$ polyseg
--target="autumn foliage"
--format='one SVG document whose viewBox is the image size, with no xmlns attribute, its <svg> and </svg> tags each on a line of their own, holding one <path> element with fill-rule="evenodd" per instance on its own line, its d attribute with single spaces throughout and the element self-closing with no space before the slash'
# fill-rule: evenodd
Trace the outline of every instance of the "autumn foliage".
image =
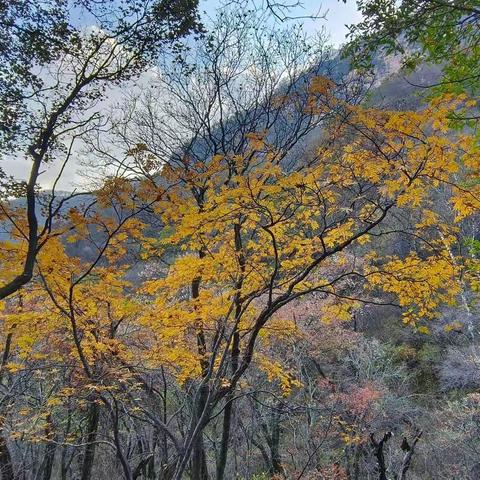
<svg viewBox="0 0 480 480">
<path fill-rule="evenodd" d="M 125 478 L 206 479 L 215 468 L 218 480 L 230 477 L 226 466 L 232 442 L 239 442 L 241 431 L 258 450 L 270 478 L 357 479 L 361 468 L 382 470 L 383 447 L 394 443 L 387 435 L 383 445 L 374 438 L 372 424 L 387 425 L 383 417 L 392 411 L 392 378 L 399 379 L 399 370 L 386 377 L 369 349 L 373 344 L 356 329 L 358 316 L 375 308 L 394 310 L 398 327 L 420 336 L 432 333 L 441 320 L 444 334 L 467 331 L 467 324 L 455 318 L 443 322 L 444 310 L 469 307 L 464 292 L 478 293 L 478 260 L 461 249 L 461 226 L 475 218 L 480 207 L 480 153 L 477 138 L 467 129 L 452 128 L 452 117 L 477 105 L 467 94 L 442 94 L 417 110 L 382 109 L 349 100 L 334 79 L 313 74 L 302 87 L 289 93 L 272 92 L 272 110 L 311 121 L 323 122 L 310 148 L 290 162 L 294 146 L 280 140 L 274 126 L 254 125 L 242 135 L 239 148 L 220 146 L 199 161 L 185 148 L 175 159 L 156 154 L 148 138 L 127 150 L 124 156 L 142 166 L 144 174 L 108 176 L 89 198 L 59 210 L 56 219 L 38 230 L 33 279 L 1 302 L 0 337 L 4 350 L 0 371 L 3 401 L 0 411 L 0 468 L 3 479 L 19 478 L 14 470 L 29 469 L 18 453 L 28 447 L 41 451 L 46 459 L 35 471 L 51 474 L 55 455 L 62 455 L 58 478 L 71 478 L 72 464 L 79 461 L 82 480 L 90 479 L 95 454 L 115 458 L 117 473 Z M 0 242 L 0 281 L 5 286 L 21 275 L 30 250 L 28 209 L 7 199 L 2 200 L 0 216 L 9 236 Z M 306 415 L 290 454 L 279 452 L 284 418 Z M 402 447 L 400 470 L 407 472 L 420 434 L 406 419 L 409 449 Z M 323 363 L 340 365 L 347 383 L 338 372 L 322 369 Z M 416 353 L 404 348 L 402 359 L 414 361 Z M 374 373 L 358 368 L 368 361 Z M 250 414 L 258 429 L 246 425 Z M 374 469 L 364 459 L 377 458 Z"/>
</svg>

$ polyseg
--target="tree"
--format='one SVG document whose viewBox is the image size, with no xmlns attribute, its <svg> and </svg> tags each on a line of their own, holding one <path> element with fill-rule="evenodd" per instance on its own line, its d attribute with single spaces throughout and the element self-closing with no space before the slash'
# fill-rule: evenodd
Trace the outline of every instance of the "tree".
<svg viewBox="0 0 480 480">
<path fill-rule="evenodd" d="M 200 211 L 210 188 L 208 177 L 218 168 L 225 173 L 225 184 L 229 185 L 245 173 L 255 158 L 254 144 L 261 145 L 267 132 L 277 150 L 272 149 L 271 158 L 274 163 L 290 167 L 304 154 L 308 137 L 318 135 L 319 126 L 342 109 L 341 105 L 332 105 L 325 96 L 323 110 L 314 108 L 314 95 L 308 95 L 309 80 L 320 72 L 336 75 L 338 93 L 354 103 L 361 95 L 361 82 L 349 81 L 332 65 L 330 52 L 321 39 L 310 42 L 300 28 L 294 25 L 278 31 L 266 25 L 262 15 L 246 14 L 237 7 L 221 10 L 209 34 L 185 55 L 180 64 L 168 57 L 160 63 L 162 74 L 154 84 L 156 88 L 122 106 L 122 116 L 113 123 L 113 140 L 109 143 L 94 137 L 92 141 L 94 147 L 106 161 L 109 168 L 113 166 L 131 176 L 140 176 L 161 187 L 170 186 L 172 203 L 166 209 L 174 205 L 176 194 L 181 198 L 184 194 L 172 191 L 175 185 L 193 195 Z M 228 448 L 232 402 L 228 402 L 225 411 L 225 429 L 219 457 L 218 476 L 222 477 Z M 156 173 L 164 164 L 175 169 L 178 178 L 169 179 Z M 315 80 L 320 91 L 333 87 L 334 83 L 324 76 Z M 111 154 L 119 144 L 125 145 L 126 157 Z M 193 460 L 205 458 L 200 444 Z M 197 295 L 199 284 L 192 278 L 192 292 Z M 200 245 L 196 253 L 200 257 L 206 256 Z M 225 161 L 224 165 L 218 163 L 222 157 Z M 191 467 L 198 471 L 205 467 Z M 306 72 L 305 64 L 312 65 Z M 202 342 L 199 332 L 199 350 Z"/>
<path fill-rule="evenodd" d="M 143 290 L 152 297 L 151 311 L 146 313 L 143 321 L 151 330 L 155 341 L 148 349 L 148 360 L 167 367 L 194 397 L 189 425 L 179 451 L 174 478 L 181 478 L 191 454 L 199 456 L 192 465 L 192 477 L 205 475 L 203 450 L 197 441 L 222 402 L 231 406 L 232 396 L 252 362 L 257 362 L 288 387 L 291 381 L 278 364 L 260 361 L 256 354 L 263 330 L 277 311 L 295 299 L 317 292 L 333 299 L 326 312 L 331 317 L 348 319 L 357 303 L 395 304 L 405 309 L 403 321 L 425 332 L 441 304 L 454 302 L 459 292 L 457 265 L 452 265 L 447 247 L 456 240 L 449 226 L 441 223 L 429 207 L 429 191 L 446 182 L 452 189 L 452 202 L 461 217 L 478 208 L 478 193 L 451 184 L 451 174 L 465 165 L 476 172 L 474 139 L 461 135 L 456 140 L 447 140 L 443 134 L 450 113 L 465 100 L 452 98 L 439 101 L 422 112 L 382 112 L 342 104 L 350 115 L 338 115 L 329 126 L 330 136 L 312 158 L 305 158 L 287 172 L 281 164 L 285 152 L 269 141 L 269 131 L 248 133 L 248 145 L 242 154 L 217 154 L 200 164 L 185 156 L 182 164 L 165 166 L 162 176 L 171 189 L 157 207 L 170 234 L 162 243 L 176 244 L 183 253 L 174 260 L 165 277 L 147 282 Z M 421 240 L 422 247 L 404 257 L 379 255 L 373 246 L 375 240 L 399 231 L 391 222 L 407 208 L 415 208 L 420 214 L 414 223 L 401 224 L 401 234 Z M 322 112 L 324 102 L 341 103 L 323 78 L 313 78 L 307 89 L 311 98 L 310 107 Z M 352 291 L 352 282 L 368 290 L 381 290 L 394 296 L 383 300 Z M 355 253 L 359 245 L 372 241 L 372 245 L 360 261 Z M 461 143 L 463 152 L 459 157 L 457 148 Z"/>
<path fill-rule="evenodd" d="M 437 92 L 475 95 L 478 91 L 480 76 L 479 68 L 480 60 L 479 29 L 480 9 L 477 0 L 463 1 L 421 0 L 395 2 L 394 0 L 361 0 L 357 2 L 364 19 L 358 24 L 350 26 L 350 40 L 345 49 L 345 56 L 352 56 L 357 65 L 370 67 L 375 53 L 401 54 L 405 63 L 409 68 L 413 68 L 420 63 L 427 62 L 442 66 L 443 78 L 434 85 L 424 85 L 436 87 Z"/>
<path fill-rule="evenodd" d="M 80 215 L 81 207 L 70 209 L 68 217 L 58 221 L 50 239 L 37 256 L 37 273 L 29 286 L 7 301 L 8 312 L 3 323 L 7 347 L 4 352 L 2 369 L 8 372 L 19 372 L 20 390 L 17 386 L 19 379 L 8 375 L 2 404 L 21 402 L 24 395 L 22 383 L 30 384 L 28 377 L 44 364 L 46 372 L 63 371 L 62 383 L 53 386 L 44 399 L 40 397 L 37 410 L 28 408 L 14 431 L 9 433 L 34 441 L 46 441 L 51 459 L 45 463 L 44 478 L 50 478 L 56 442 L 69 446 L 68 435 L 78 435 L 76 431 L 65 433 L 54 425 L 57 415 L 54 408 L 64 414 L 62 407 L 75 408 L 73 412 L 66 410 L 69 421 L 85 409 L 86 431 L 80 434 L 79 443 L 85 445 L 80 478 L 89 479 L 94 465 L 96 448 L 102 422 L 110 425 L 114 433 L 114 439 L 106 441 L 115 451 L 124 469 L 125 478 L 133 478 L 130 466 L 125 460 L 118 434 L 119 423 L 117 398 L 109 395 L 110 389 L 121 386 L 124 352 L 122 328 L 137 311 L 138 303 L 125 297 L 129 282 L 123 279 L 127 267 L 125 256 L 130 252 L 127 243 L 140 236 L 144 226 L 137 216 L 150 205 L 142 205 L 128 182 L 107 182 L 103 189 L 97 193 L 97 207 L 104 208 L 104 213 L 91 209 L 89 216 Z M 67 243 L 81 242 L 92 246 L 92 255 L 80 259 L 67 253 Z M 6 440 L 3 446 L 6 453 L 2 470 L 8 465 L 13 479 L 14 471 Z M 20 308 L 13 309 L 15 301 L 21 301 Z M 26 431 L 21 428 L 26 421 Z M 4 419 L 9 411 L 3 411 Z M 102 420 L 103 411 L 107 419 Z"/>
<path fill-rule="evenodd" d="M 316 291 L 334 300 L 325 315 L 348 319 L 357 303 L 398 304 L 405 309 L 404 322 L 427 332 L 425 319 L 434 317 L 439 306 L 455 299 L 459 291 L 455 278 L 459 271 L 445 255 L 455 238 L 448 225 L 439 221 L 428 200 L 430 185 L 447 185 L 460 219 L 478 209 L 478 188 L 464 190 L 452 181 L 451 174 L 466 168 L 464 175 L 476 175 L 475 142 L 469 135 L 458 135 L 457 146 L 443 136 L 448 129 L 448 116 L 471 101 L 465 96 L 443 97 L 421 112 L 383 112 L 354 106 L 362 96 L 362 83 L 330 70 L 334 81 L 322 75 L 331 66 L 328 56 L 304 43 L 298 31 L 271 32 L 254 17 L 235 13 L 221 12 L 214 29 L 181 62 L 163 61 L 156 92 L 133 98 L 113 124 L 114 144 L 124 143 L 126 156 L 119 156 L 97 137 L 91 141 L 108 165 L 137 178 L 141 176 L 167 193 L 155 208 L 163 223 L 158 256 L 167 244 L 184 253 L 175 257 L 165 277 L 148 283 L 144 291 L 151 296 L 152 311 L 143 320 L 156 341 L 149 346 L 148 359 L 163 367 L 182 385 L 190 402 L 189 425 L 182 439 L 174 441 L 177 452 L 174 478 L 180 478 L 190 462 L 192 478 L 206 478 L 207 471 L 203 433 L 219 407 L 224 419 L 218 456 L 217 479 L 224 474 L 236 388 L 255 357 L 261 331 L 279 309 L 295 299 Z M 420 241 L 419 251 L 406 256 L 375 257 L 374 248 L 359 261 L 355 252 L 361 243 L 398 234 Z M 291 382 L 278 364 L 270 363 L 270 376 L 282 378 L 286 386 Z M 320 146 L 308 155 L 302 141 L 320 136 Z M 351 283 L 369 288 L 371 294 L 351 294 Z M 400 211 L 416 209 L 415 223 L 406 222 Z M 390 294 L 391 298 L 375 298 L 377 289 Z M 311 60 L 313 51 L 319 54 L 317 61 Z M 311 68 L 305 70 L 306 54 Z"/>
<path fill-rule="evenodd" d="M 68 199 L 58 197 L 55 192 L 58 181 L 85 133 L 99 127 L 103 123 L 99 102 L 106 90 L 135 78 L 148 67 L 159 51 L 196 28 L 196 1 L 160 2 L 107 2 L 81 1 L 76 10 L 67 2 L 56 0 L 41 3 L 21 0 L 1 3 L 2 66 L 0 71 L 2 100 L 1 154 L 5 158 L 24 158 L 32 163 L 27 180 L 19 182 L 2 172 L 2 220 L 18 227 L 7 201 L 12 195 L 26 198 L 25 221 L 17 233 L 27 245 L 21 270 L 5 279 L 0 289 L 0 299 L 9 296 L 31 280 L 37 255 L 51 233 L 53 221 L 59 216 Z M 47 167 L 54 162 L 61 165 L 51 193 L 45 201 L 46 216 L 42 227 L 38 217 L 39 194 L 37 187 L 42 166 Z M 88 29 L 76 23 L 77 14 L 91 22 Z"/>
<path fill-rule="evenodd" d="M 391 417 L 411 417 L 400 401 L 403 368 L 395 366 L 391 351 L 359 333 L 354 316 L 366 307 L 392 308 L 411 330 L 427 334 L 444 305 L 455 306 L 463 289 L 479 282 L 470 260 L 462 257 L 457 238 L 459 224 L 479 211 L 480 195 L 477 142 L 468 132 L 450 131 L 450 117 L 473 103 L 466 94 L 440 96 L 418 111 L 381 111 L 361 104 L 368 86 L 353 74 L 334 68 L 328 48 L 307 38 L 294 26 L 272 31 L 262 17 L 232 9 L 221 13 L 212 31 L 176 54 L 164 56 L 152 73 L 156 89 L 130 98 L 118 114 L 97 128 L 88 128 L 82 137 L 109 174 L 85 205 L 61 204 L 70 210 L 57 217 L 35 258 L 36 268 L 31 282 L 2 303 L 1 333 L 5 348 L 0 375 L 1 403 L 0 466 L 11 479 L 20 471 L 47 479 L 59 472 L 63 478 L 113 475 L 127 479 L 207 479 L 214 469 L 217 480 L 239 474 L 252 475 L 261 469 L 307 478 L 385 473 L 392 457 L 392 471 L 414 471 L 413 450 L 391 449 L 386 440 L 376 456 L 371 447 L 390 429 Z M 28 243 L 24 240 L 2 243 L 1 256 L 21 269 Z M 12 239 L 30 226 L 22 207 L 9 210 Z M 260 461 L 240 470 L 229 450 L 242 441 L 240 455 L 256 452 Z M 410 449 L 415 441 L 414 421 L 400 427 Z M 301 439 L 299 458 L 287 458 L 289 438 Z M 439 188 L 452 213 L 448 218 L 433 200 Z M 6 283 L 19 272 L 2 270 Z M 424 439 L 414 453 L 420 456 Z"/>
</svg>

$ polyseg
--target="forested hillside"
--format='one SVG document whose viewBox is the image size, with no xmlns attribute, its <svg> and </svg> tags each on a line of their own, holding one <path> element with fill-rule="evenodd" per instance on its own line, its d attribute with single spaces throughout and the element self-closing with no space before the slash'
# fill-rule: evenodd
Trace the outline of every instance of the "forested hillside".
<svg viewBox="0 0 480 480">
<path fill-rule="evenodd" d="M 297 2 L 233 0 L 216 3 L 207 15 L 195 0 L 43 1 L 0 2 L 0 150 L 3 162 L 0 171 L 0 479 L 5 480 L 281 480 L 477 480 L 480 476 L 480 149 L 478 129 L 480 6 L 479 0 L 361 0 L 355 4 L 363 19 L 351 27 L 344 46 L 334 49 L 325 35 L 307 33 L 306 21 L 329 22 L 318 11 L 300 10 Z M 74 177 L 83 183 L 66 191 L 65 182 Z"/>
</svg>

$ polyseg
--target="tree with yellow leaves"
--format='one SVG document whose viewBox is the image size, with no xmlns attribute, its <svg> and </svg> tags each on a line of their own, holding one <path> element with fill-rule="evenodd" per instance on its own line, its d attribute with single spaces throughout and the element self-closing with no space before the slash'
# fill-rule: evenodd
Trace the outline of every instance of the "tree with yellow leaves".
<svg viewBox="0 0 480 480">
<path fill-rule="evenodd" d="M 50 0 L 43 5 L 9 3 L 2 6 L 1 32 L 3 41 L 1 69 L 2 82 L 0 86 L 2 97 L 0 104 L 0 153 L 2 157 L 30 162 L 29 171 L 21 181 L 0 169 L 1 205 L 1 221 L 15 227 L 25 244 L 22 266 L 0 284 L 0 298 L 5 298 L 14 293 L 31 280 L 34 272 L 36 256 L 49 237 L 53 223 L 61 217 L 66 202 L 79 193 L 63 198 L 56 193 L 58 184 L 86 134 L 102 127 L 103 115 L 97 105 L 106 90 L 136 78 L 148 68 L 148 64 L 162 49 L 170 47 L 186 34 L 199 28 L 196 11 L 197 1 L 142 4 L 121 1 L 114 5 L 102 5 L 86 0 L 74 13 L 70 7 L 57 0 Z M 51 193 L 39 193 L 38 188 L 44 168 L 57 162 L 57 172 Z M 25 198 L 26 208 L 21 210 L 23 218 L 18 222 L 18 212 L 12 213 L 8 205 L 12 197 Z M 76 23 L 79 15 L 88 15 L 90 29 L 86 31 Z"/>
<path fill-rule="evenodd" d="M 472 101 L 465 96 L 445 95 L 418 111 L 388 111 L 363 106 L 363 81 L 328 70 L 330 58 L 322 45 L 310 45 L 297 29 L 271 33 L 256 16 L 221 16 L 219 23 L 180 64 L 167 57 L 156 86 L 166 97 L 147 93 L 128 105 L 109 131 L 112 148 L 105 148 L 104 137 L 92 136 L 88 139 L 98 155 L 126 176 L 109 177 L 96 194 L 95 207 L 73 208 L 48 233 L 48 241 L 36 255 L 35 280 L 5 304 L 1 334 L 5 347 L 2 382 L 8 407 L 2 413 L 0 459 L 9 453 L 6 431 L 15 442 L 44 443 L 46 460 L 42 471 L 51 473 L 57 444 L 67 452 L 82 449 L 80 477 L 90 479 L 101 444 L 119 463 L 119 474 L 128 480 L 160 474 L 165 478 L 204 480 L 210 476 L 206 438 L 213 436 L 216 480 L 225 478 L 233 424 L 240 395 L 258 399 L 254 378 L 247 375 L 254 368 L 257 376 L 278 386 L 277 406 L 302 385 L 294 370 L 276 349 L 301 335 L 295 321 L 285 315 L 286 307 L 312 294 L 322 299 L 315 321 L 346 323 L 364 304 L 396 307 L 409 327 L 425 333 L 443 306 L 457 303 L 466 262 L 456 251 L 458 223 L 479 210 L 479 184 L 466 180 L 479 177 L 478 146 L 470 134 L 449 131 L 450 116 Z M 368 383 L 337 397 L 351 411 L 351 425 L 340 423 L 346 443 L 360 442 L 352 426 L 360 414 L 351 398 L 363 398 L 369 408 L 381 395 Z M 39 385 L 43 379 L 30 373 L 44 368 L 54 378 L 53 363 L 63 368 L 62 380 L 38 397 L 35 411 L 13 387 L 19 384 Z M 270 435 L 272 472 L 280 473 L 278 417 Z M 456 216 L 445 220 L 431 198 L 442 188 Z M 2 251 L 5 259 L 23 258 L 28 243 L 9 241 Z M 90 245 L 88 256 L 68 254 L 70 246 Z M 16 234 L 24 211 L 10 214 Z M 138 271 L 163 262 L 162 266 L 143 278 Z M 22 272 L 2 271 L 6 284 Z M 118 145 L 124 145 L 125 155 L 117 159 Z M 13 476 L 12 456 L 5 461 Z"/>
<path fill-rule="evenodd" d="M 441 305 L 455 303 L 460 292 L 458 279 L 462 262 L 452 262 L 450 252 L 455 240 L 456 226 L 440 223 L 430 208 L 430 194 L 441 185 L 449 185 L 452 205 L 458 216 L 467 215 L 480 205 L 478 192 L 455 185 L 451 176 L 463 169 L 475 175 L 477 147 L 468 136 L 448 140 L 444 135 L 444 126 L 449 114 L 463 102 L 464 98 L 446 98 L 420 112 L 384 112 L 352 106 L 347 120 L 333 121 L 330 128 L 334 135 L 315 155 L 286 172 L 278 162 L 279 153 L 266 134 L 249 144 L 243 156 L 216 155 L 205 167 L 205 173 L 184 179 L 185 171 L 182 167 L 165 168 L 164 175 L 167 181 L 177 185 L 158 206 L 165 224 L 172 233 L 162 242 L 177 245 L 182 253 L 175 259 L 166 276 L 146 283 L 143 291 L 153 299 L 141 320 L 156 340 L 149 352 L 149 361 L 168 366 L 175 372 L 180 383 L 196 386 L 191 430 L 184 441 L 184 457 L 178 462 L 176 478 L 180 478 L 196 440 L 221 401 L 233 402 L 231 396 L 252 361 L 265 370 L 270 378 L 278 378 L 287 393 L 294 384 L 280 367 L 256 355 L 261 332 L 278 310 L 293 300 L 313 292 L 319 292 L 334 299 L 327 312 L 330 318 L 348 320 L 351 310 L 363 302 L 396 304 L 404 309 L 404 321 L 422 331 L 428 331 L 428 320 L 434 318 Z M 403 224 L 401 233 L 422 243 L 408 256 L 381 255 L 375 248 L 375 241 L 399 231 L 393 220 L 409 209 L 415 209 L 418 217 L 413 223 Z M 381 291 L 391 294 L 390 300 L 375 300 Z M 227 176 L 231 169 L 241 170 L 242 174 Z M 185 190 L 183 181 L 191 186 L 191 193 Z M 198 191 L 202 191 L 202 201 L 198 203 Z"/>
<path fill-rule="evenodd" d="M 163 97 L 146 93 L 121 111 L 125 116 L 113 126 L 117 141 L 126 144 L 126 158 L 114 159 L 99 143 L 96 150 L 110 162 L 115 162 L 167 191 L 154 208 L 163 225 L 160 241 L 150 240 L 145 255 L 161 258 L 165 249 L 174 247 L 177 253 L 165 273 L 141 286 L 148 303 L 138 321 L 150 339 L 144 361 L 153 368 L 165 368 L 185 390 L 190 403 L 189 429 L 175 442 L 177 453 L 173 461 L 174 477 L 179 480 L 190 463 L 191 478 L 202 479 L 208 477 L 203 433 L 211 418 L 223 414 L 223 426 L 217 460 L 217 479 L 223 479 L 236 391 L 251 363 L 266 371 L 267 378 L 278 380 L 287 395 L 297 382 L 282 366 L 258 354 L 264 328 L 278 311 L 290 302 L 313 292 L 326 296 L 323 318 L 347 321 L 361 304 L 396 305 L 404 310 L 404 322 L 424 333 L 442 305 L 455 303 L 460 292 L 458 278 L 462 270 L 462 258 L 452 259 L 458 229 L 453 222 L 443 222 L 430 197 L 437 188 L 446 188 L 457 222 L 479 209 L 478 186 L 465 187 L 463 179 L 478 175 L 478 146 L 469 134 L 448 132 L 451 114 L 473 103 L 466 96 L 443 96 L 418 112 L 383 111 L 356 105 L 362 97 L 361 85 L 352 77 L 333 80 L 319 74 L 323 51 L 311 71 L 305 71 L 301 50 L 312 55 L 313 47 L 302 47 L 295 57 L 292 52 L 302 43 L 299 32 L 290 32 L 288 51 L 279 49 L 286 37 L 258 36 L 256 18 L 225 17 L 185 63 L 165 62 L 157 86 Z M 392 247 L 387 255 L 379 246 L 400 235 L 417 246 L 405 254 Z M 321 137 L 316 148 L 307 152 L 301 142 L 313 135 Z M 243 37 L 240 44 L 231 44 L 232 36 Z M 278 57 L 266 56 L 265 51 L 278 52 Z M 161 175 L 152 173 L 161 166 Z"/>
</svg>

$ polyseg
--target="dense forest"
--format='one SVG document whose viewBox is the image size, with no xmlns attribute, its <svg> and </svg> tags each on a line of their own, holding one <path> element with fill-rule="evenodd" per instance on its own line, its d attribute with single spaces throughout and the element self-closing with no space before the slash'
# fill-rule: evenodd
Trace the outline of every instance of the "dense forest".
<svg viewBox="0 0 480 480">
<path fill-rule="evenodd" d="M 1 480 L 333 480 L 480 480 L 480 148 L 478 96 L 480 89 L 480 0 L 327 0 L 320 9 L 311 2 L 263 0 L 115 0 L 0 0 L 0 470 Z M 355 8 L 362 20 L 349 26 L 345 43 L 335 48 L 320 27 L 329 23 L 328 6 L 345 11 Z"/>
</svg>

